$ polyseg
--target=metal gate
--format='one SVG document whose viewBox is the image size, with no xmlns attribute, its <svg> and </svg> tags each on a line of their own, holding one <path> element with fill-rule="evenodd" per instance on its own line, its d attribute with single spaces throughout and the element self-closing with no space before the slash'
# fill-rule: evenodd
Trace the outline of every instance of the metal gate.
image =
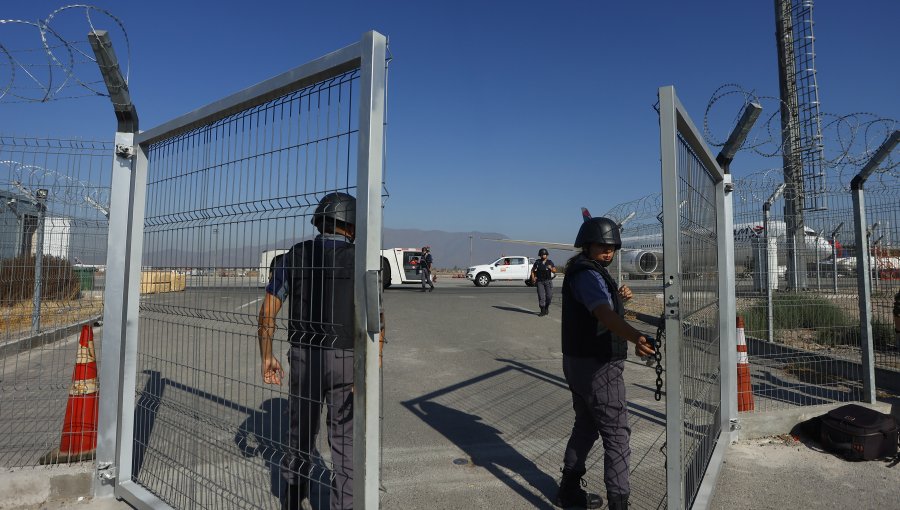
<svg viewBox="0 0 900 510">
<path fill-rule="evenodd" d="M 101 436 L 119 434 L 114 461 L 98 456 L 99 476 L 121 497 L 141 508 L 274 508 L 285 489 L 281 474 L 290 449 L 288 411 L 301 400 L 289 383 L 287 311 L 277 317 L 273 351 L 286 373 L 281 385 L 263 384 L 258 338 L 258 317 L 270 266 L 265 254 L 286 249 L 317 234 L 310 220 L 321 198 L 336 191 L 356 197 L 356 215 L 353 325 L 354 351 L 348 365 L 353 367 L 353 463 L 343 467 L 330 457 L 325 425 L 311 451 L 292 451 L 311 464 L 302 468 L 310 483 L 309 497 L 314 507 L 326 507 L 333 479 L 353 480 L 338 490 L 354 496 L 357 508 L 378 508 L 380 372 L 378 353 L 383 144 L 386 39 L 371 31 L 358 42 L 133 137 L 133 154 L 127 135 L 117 137 L 117 155 L 134 162 L 131 178 L 113 182 L 113 194 L 129 196 L 128 221 L 111 226 L 110 236 L 119 235 L 127 247 L 123 257 L 127 278 L 119 285 L 124 305 L 107 318 L 124 340 L 118 355 L 123 366 L 117 416 L 103 422 Z M 330 415 L 346 402 L 319 402 Z M 320 420 L 300 425 L 315 428 Z"/>
<path fill-rule="evenodd" d="M 671 87 L 659 88 L 663 203 L 664 279 L 667 440 L 667 479 L 668 509 L 706 507 L 730 438 L 729 420 L 735 416 L 735 318 L 733 246 L 729 175 L 723 173 Z"/>
</svg>

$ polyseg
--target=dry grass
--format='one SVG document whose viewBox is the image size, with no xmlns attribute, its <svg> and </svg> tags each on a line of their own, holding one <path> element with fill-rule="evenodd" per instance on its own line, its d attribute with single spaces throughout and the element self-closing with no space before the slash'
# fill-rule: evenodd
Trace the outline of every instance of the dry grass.
<svg viewBox="0 0 900 510">
<path fill-rule="evenodd" d="M 40 322 L 41 330 L 51 330 L 88 321 L 102 314 L 103 308 L 103 300 L 86 298 L 57 301 L 44 301 L 41 307 Z M 2 338 L 12 338 L 26 334 L 30 331 L 33 311 L 33 305 L 31 301 L 23 301 L 10 306 L 0 307 L 0 332 L 2 332 Z"/>
</svg>

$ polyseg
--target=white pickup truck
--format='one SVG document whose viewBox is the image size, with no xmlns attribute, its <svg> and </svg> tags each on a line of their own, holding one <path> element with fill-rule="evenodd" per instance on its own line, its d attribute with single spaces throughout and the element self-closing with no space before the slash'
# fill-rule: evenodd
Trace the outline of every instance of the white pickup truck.
<svg viewBox="0 0 900 510">
<path fill-rule="evenodd" d="M 466 278 L 472 281 L 477 287 L 484 287 L 488 285 L 493 281 L 515 281 L 522 282 L 530 286 L 530 273 L 533 261 L 524 256 L 505 256 L 496 260 L 490 264 L 473 266 L 467 269 Z"/>
</svg>

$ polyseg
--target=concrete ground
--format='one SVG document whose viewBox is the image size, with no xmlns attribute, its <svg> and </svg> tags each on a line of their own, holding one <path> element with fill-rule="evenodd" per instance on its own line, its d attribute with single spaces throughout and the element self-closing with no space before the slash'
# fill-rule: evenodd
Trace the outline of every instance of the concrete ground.
<svg viewBox="0 0 900 510">
<path fill-rule="evenodd" d="M 415 285 L 391 289 L 384 294 L 388 339 L 384 352 L 382 452 L 382 509 L 449 508 L 550 509 L 572 416 L 571 405 L 561 370 L 559 343 L 559 289 L 550 317 L 537 317 L 536 293 L 520 284 L 504 283 L 478 289 L 464 279 L 440 278 L 435 293 L 420 293 Z M 198 415 L 181 414 L 179 406 L 162 406 L 141 438 L 146 444 L 143 479 L 163 494 L 195 474 L 166 462 L 192 452 L 200 455 L 202 475 L 223 483 L 217 488 L 201 480 L 177 506 L 219 508 L 238 506 L 277 508 L 275 478 L 263 458 L 267 439 L 254 423 L 271 423 L 264 402 L 278 401 L 280 394 L 260 390 L 252 326 L 236 325 L 246 336 L 197 334 L 185 343 L 169 325 L 159 337 L 167 340 L 153 348 L 154 366 L 139 366 L 138 390 L 147 402 L 189 403 Z M 895 508 L 900 480 L 900 466 L 891 467 L 885 462 L 849 463 L 783 434 L 791 419 L 758 413 L 751 418 L 780 424 L 768 438 L 741 440 L 729 447 L 719 479 L 710 500 L 710 508 Z M 636 359 L 625 366 L 632 437 L 632 508 L 665 508 L 664 403 L 654 400 L 655 372 Z M 0 473 L 0 508 L 129 508 L 126 503 L 78 498 L 90 496 L 90 464 L 73 468 L 23 468 Z M 216 342 L 234 342 L 226 351 L 233 380 L 198 377 L 165 360 L 174 354 L 187 364 L 194 355 L 214 359 Z M 248 289 L 242 294 L 205 289 L 200 302 L 205 309 L 248 310 L 257 297 Z M 602 492 L 602 448 L 593 451 L 586 481 L 590 490 Z M 178 434 L 187 429 L 194 436 L 215 425 L 204 450 L 185 450 Z M 173 309 L 191 296 L 180 294 L 150 298 Z M 210 506 L 205 503 L 204 491 L 236 495 Z M 314 501 L 316 508 L 326 508 L 326 495 Z M 189 344 L 191 351 L 175 347 Z"/>
</svg>

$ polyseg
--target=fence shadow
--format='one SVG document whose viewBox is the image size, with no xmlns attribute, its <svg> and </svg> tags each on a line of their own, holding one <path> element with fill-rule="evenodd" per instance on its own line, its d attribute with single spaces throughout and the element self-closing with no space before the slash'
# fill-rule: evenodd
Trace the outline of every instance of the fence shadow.
<svg viewBox="0 0 900 510">
<path fill-rule="evenodd" d="M 464 452 L 476 466 L 483 468 L 521 497 L 524 505 L 534 508 L 551 509 L 558 485 L 554 469 L 561 465 L 565 442 L 571 427 L 570 417 L 560 414 L 571 411 L 571 399 L 565 378 L 516 360 L 496 359 L 505 366 L 407 401 L 401 404 Z M 638 403 L 628 402 L 630 418 L 661 431 L 665 430 L 665 414 Z M 542 395 L 542 399 L 535 400 L 518 394 L 526 389 L 534 395 Z M 644 455 L 634 455 L 636 459 L 657 452 L 648 450 Z M 543 444 L 540 435 L 531 432 L 546 432 Z M 602 448 L 597 462 L 602 466 Z M 541 462 L 545 457 L 553 457 L 553 461 Z M 593 474 L 603 477 L 601 468 Z M 532 449 L 527 445 L 540 444 Z M 555 468 L 548 465 L 560 462 Z"/>
<path fill-rule="evenodd" d="M 148 379 L 136 405 L 134 431 L 132 473 L 133 479 L 138 479 L 144 464 L 148 448 L 163 398 L 167 388 L 176 389 L 191 395 L 200 397 L 219 405 L 246 414 L 246 418 L 236 429 L 233 441 L 238 452 L 244 458 L 261 457 L 269 471 L 270 484 L 269 491 L 274 497 L 280 497 L 284 490 L 285 483 L 281 473 L 282 460 L 288 447 L 289 416 L 288 409 L 289 403 L 286 398 L 271 398 L 262 402 L 257 410 L 216 395 L 186 385 L 161 376 L 160 372 L 153 370 L 145 370 Z M 328 491 L 311 491 L 311 500 L 314 508 L 328 508 Z M 317 464 L 324 472 L 325 485 L 329 487 L 330 471 L 318 460 Z M 312 457 L 319 459 L 319 455 L 314 452 Z M 317 492 L 322 493 L 313 499 Z"/>
</svg>

